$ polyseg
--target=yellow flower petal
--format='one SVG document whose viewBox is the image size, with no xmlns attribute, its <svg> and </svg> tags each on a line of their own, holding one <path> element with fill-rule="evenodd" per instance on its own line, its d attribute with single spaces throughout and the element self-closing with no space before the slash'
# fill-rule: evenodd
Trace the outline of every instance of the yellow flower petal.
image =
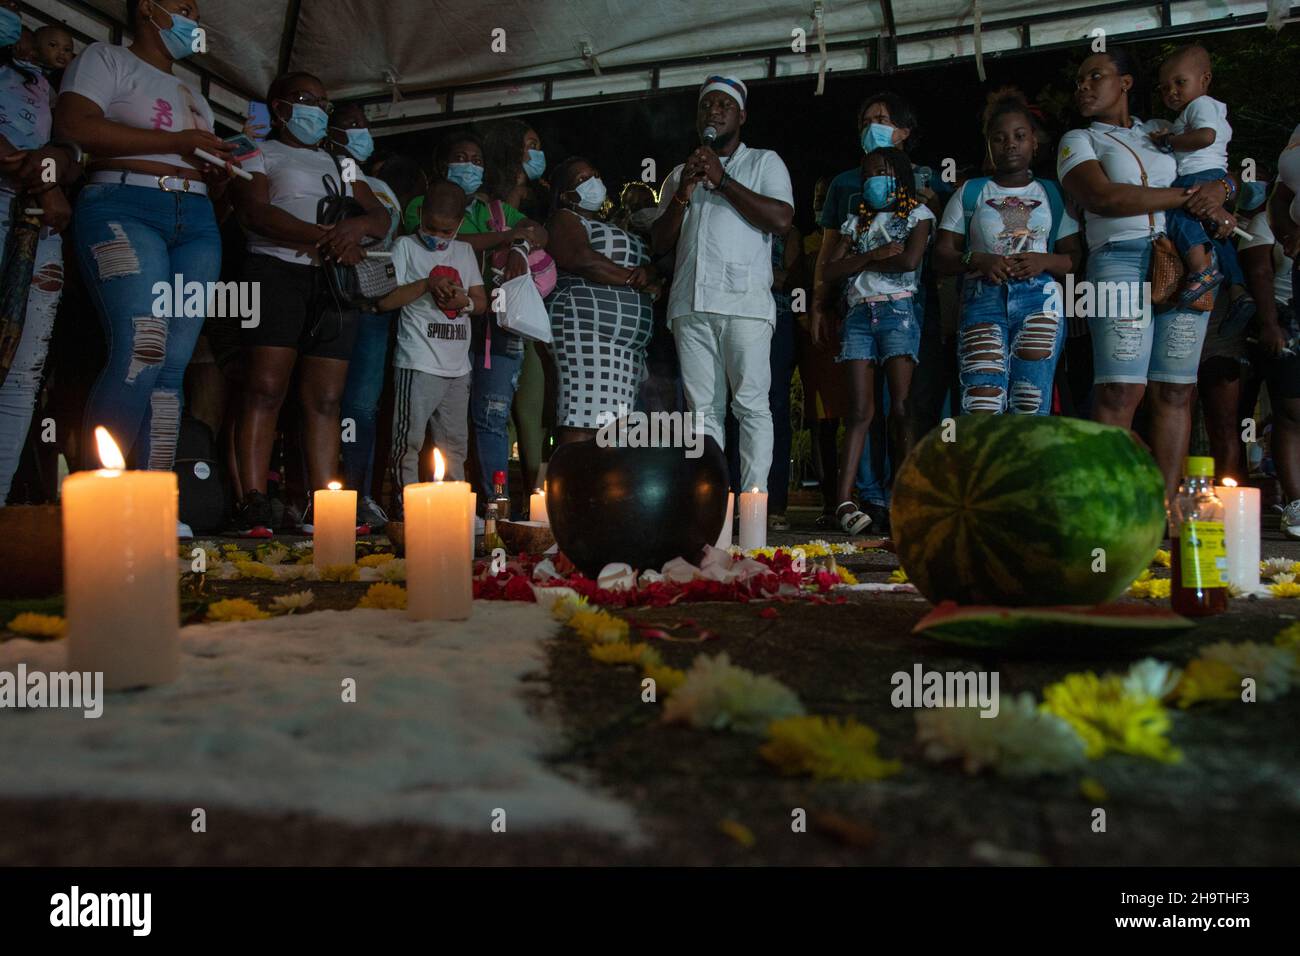
<svg viewBox="0 0 1300 956">
<path fill-rule="evenodd" d="M 882 759 L 876 752 L 878 736 L 874 730 L 850 718 L 842 722 L 836 719 L 817 716 L 795 716 L 771 722 L 768 731 L 768 741 L 760 747 L 760 755 L 784 775 L 811 775 L 814 779 L 855 780 L 879 779 L 901 771 L 901 761 Z"/>
<path fill-rule="evenodd" d="M 63 617 L 30 612 L 23 612 L 11 619 L 6 627 L 10 632 L 31 636 L 55 638 L 64 636 L 66 629 L 66 621 Z"/>
<path fill-rule="evenodd" d="M 319 576 L 321 581 L 340 582 L 353 582 L 359 580 L 359 568 L 355 563 L 346 565 L 332 565 L 321 568 Z"/>
<path fill-rule="evenodd" d="M 377 567 L 390 562 L 396 558 L 395 554 L 381 552 L 372 554 L 358 559 L 357 565 L 361 567 Z"/>
<path fill-rule="evenodd" d="M 1171 763 L 1181 761 L 1181 754 L 1166 737 L 1171 725 L 1168 714 L 1159 701 L 1149 695 L 1129 693 L 1121 676 L 1111 674 L 1101 679 L 1093 672 L 1068 674 L 1063 680 L 1045 688 L 1042 709 L 1063 719 L 1072 726 L 1084 742 L 1087 757 L 1095 759 L 1114 751 Z"/>
<path fill-rule="evenodd" d="M 395 584 L 384 582 L 377 582 L 370 587 L 358 603 L 357 608 L 392 610 L 405 609 L 407 605 L 407 593 L 405 588 Z"/>
<path fill-rule="evenodd" d="M 207 610 L 206 619 L 211 622 L 228 622 L 258 620 L 268 619 L 271 615 L 261 610 L 251 601 L 240 598 L 233 598 L 215 602 L 209 606 Z"/>
<path fill-rule="evenodd" d="M 1180 708 L 1184 709 L 1196 703 L 1212 700 L 1238 700 L 1241 692 L 1241 676 L 1229 665 L 1221 661 L 1196 658 L 1189 662 L 1171 696 Z"/>
<path fill-rule="evenodd" d="M 750 829 L 737 821 L 730 819 L 724 819 L 719 822 L 719 829 L 737 843 L 746 848 L 752 847 L 756 842 L 756 838 Z"/>
</svg>

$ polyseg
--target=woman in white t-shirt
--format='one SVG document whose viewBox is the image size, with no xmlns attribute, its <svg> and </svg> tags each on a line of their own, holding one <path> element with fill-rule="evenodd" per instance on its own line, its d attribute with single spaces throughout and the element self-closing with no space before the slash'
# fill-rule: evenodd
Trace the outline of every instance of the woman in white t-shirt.
<svg viewBox="0 0 1300 956">
<path fill-rule="evenodd" d="M 1078 268 L 1081 252 L 1077 223 L 1068 213 L 1055 183 L 1034 179 L 1031 169 L 1039 144 L 1039 133 L 1023 94 L 1009 93 L 991 103 L 985 115 L 985 139 L 995 174 L 966 182 L 949 200 L 940 222 L 933 262 L 944 273 L 965 275 L 959 331 L 959 380 L 962 392 L 961 407 L 964 413 L 1050 414 L 1056 367 L 1065 333 L 1060 281 Z"/>
<path fill-rule="evenodd" d="M 139 0 L 131 5 L 135 41 L 128 47 L 99 42 L 89 45 L 66 71 L 53 120 L 55 140 L 72 141 L 92 156 L 88 183 L 78 196 L 73 223 L 76 249 L 84 277 L 107 334 L 108 362 L 91 391 L 85 416 L 83 465 L 95 467 L 93 442 L 86 441 L 94 426 L 105 426 L 137 469 L 172 469 L 183 401 L 183 376 L 205 317 L 174 313 L 180 292 L 159 295 L 154 286 L 215 282 L 220 274 L 221 244 L 210 195 L 226 185 L 228 168 L 211 166 L 195 154 L 198 149 L 227 160 L 233 148 L 213 133 L 213 113 L 201 93 L 173 73 L 173 63 L 193 52 L 199 14 L 196 0 Z"/>
<path fill-rule="evenodd" d="M 1177 173 L 1174 157 L 1159 151 L 1148 135 L 1161 125 L 1131 116 L 1128 97 L 1136 81 L 1137 65 L 1127 50 L 1114 46 L 1087 58 L 1077 71 L 1075 100 L 1081 114 L 1092 121 L 1087 129 L 1072 130 L 1063 136 L 1058 151 L 1058 176 L 1064 188 L 1085 212 L 1085 234 L 1090 251 L 1086 277 L 1096 294 L 1065 303 L 1067 314 L 1096 303 L 1088 319 L 1093 341 L 1094 375 L 1092 418 L 1128 429 L 1151 381 L 1151 446 L 1172 495 L 1180 477 L 1190 435 L 1190 404 L 1209 313 L 1170 308 L 1151 309 L 1148 284 L 1153 240 L 1164 231 L 1164 211 L 1184 207 L 1194 216 L 1230 225 L 1233 219 L 1222 209 L 1223 191 L 1216 183 L 1183 189 L 1169 188 Z"/>
<path fill-rule="evenodd" d="M 267 95 L 273 133 L 246 165 L 254 178 L 233 185 L 234 207 L 249 237 L 243 280 L 261 284 L 261 321 L 240 331 L 246 354 L 242 404 L 235 428 L 235 447 L 242 502 L 236 514 L 236 531 L 249 536 L 270 537 L 274 518 L 265 490 L 280 409 L 295 370 L 298 374 L 304 452 L 310 490 L 326 487 L 336 476 L 340 444 L 340 404 L 357 329 L 358 311 L 333 300 L 321 262 L 328 260 L 351 266 L 363 258 L 362 241 L 385 238 L 390 230 L 390 217 L 353 165 L 321 148 L 333 107 L 319 78 L 299 71 L 273 80 Z M 325 184 L 356 199 L 365 213 L 328 226 L 317 224 L 318 204 L 330 193 Z M 305 534 L 312 529 L 310 500 L 299 523 Z"/>
<path fill-rule="evenodd" d="M 848 309 L 840 335 L 841 345 L 838 361 L 847 365 L 850 397 L 843 456 L 839 473 L 837 518 L 844 533 L 861 534 L 873 520 L 851 498 L 870 423 L 874 415 L 874 382 L 877 368 L 885 374 L 890 395 L 888 430 L 893 461 L 903 461 L 911 445 L 907 400 L 921 342 L 921 318 L 915 303 L 923 261 L 936 217 L 917 195 L 912 165 L 903 151 L 895 147 L 882 147 L 867 153 L 863 193 L 849 204 L 849 214 L 824 265 L 821 278 L 830 286 L 849 280 L 845 288 Z"/>
</svg>

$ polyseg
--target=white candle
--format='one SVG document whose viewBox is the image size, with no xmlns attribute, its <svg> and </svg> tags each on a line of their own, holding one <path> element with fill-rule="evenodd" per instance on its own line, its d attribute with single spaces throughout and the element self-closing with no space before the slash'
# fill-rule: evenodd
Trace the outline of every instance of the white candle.
<svg viewBox="0 0 1300 956">
<path fill-rule="evenodd" d="M 731 548 L 733 541 L 733 518 L 735 501 L 733 493 L 728 491 L 725 516 L 723 527 L 716 544 L 717 548 L 725 550 Z"/>
<path fill-rule="evenodd" d="M 104 428 L 94 429 L 105 469 L 68 475 L 62 486 L 63 551 L 69 671 L 103 672 L 107 691 L 174 681 L 180 670 L 178 581 L 176 572 L 178 487 L 174 472 L 126 470 L 122 455 Z"/>
<path fill-rule="evenodd" d="M 546 504 L 546 492 L 541 489 L 536 489 L 530 498 L 529 520 L 549 524 Z"/>
<path fill-rule="evenodd" d="M 1228 583 L 1246 590 L 1260 588 L 1260 518 L 1261 496 L 1258 488 L 1240 487 L 1229 477 L 1224 485 L 1216 488 L 1216 492 L 1224 503 L 1225 509 L 1224 525 Z"/>
<path fill-rule="evenodd" d="M 755 487 L 749 492 L 743 492 L 740 496 L 740 512 L 739 545 L 741 549 L 746 551 L 766 547 L 767 493 L 761 492 Z"/>
<path fill-rule="evenodd" d="M 312 501 L 314 565 L 319 568 L 356 564 L 356 526 L 357 492 L 353 490 L 343 490 L 339 482 L 330 482 L 328 489 L 315 491 Z"/>
<path fill-rule="evenodd" d="M 435 449 L 435 482 L 408 484 L 403 490 L 408 616 L 414 620 L 464 620 L 470 617 L 472 605 L 472 573 L 469 553 L 472 524 L 466 519 L 470 506 L 470 485 L 466 482 L 443 482 L 445 467 L 441 453 Z"/>
</svg>

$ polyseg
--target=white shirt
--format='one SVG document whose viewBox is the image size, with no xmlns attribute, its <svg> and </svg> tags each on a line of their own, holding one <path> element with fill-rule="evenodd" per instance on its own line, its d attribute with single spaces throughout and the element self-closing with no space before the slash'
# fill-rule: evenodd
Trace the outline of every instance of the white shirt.
<svg viewBox="0 0 1300 956">
<path fill-rule="evenodd" d="M 746 221 L 725 198 L 701 186 L 695 187 L 684 215 L 676 248 L 676 264 L 668 305 L 668 321 L 695 311 L 761 319 L 775 325 L 776 309 L 772 293 L 771 236 Z M 794 205 L 789 170 L 774 151 L 747 147 L 741 142 L 724 166 L 729 178 L 760 195 Z M 673 202 L 683 166 L 679 165 L 669 175 L 662 188 L 658 214 L 662 215 Z"/>
<path fill-rule="evenodd" d="M 1024 252 L 1050 252 L 1048 241 L 1052 231 L 1052 211 L 1046 190 L 1036 179 L 1021 187 L 1002 187 L 989 178 L 977 198 L 965 247 L 969 251 L 1004 256 Z M 963 198 L 964 188 L 959 188 L 945 206 L 938 228 L 960 235 L 965 233 Z M 1057 240 L 1078 233 L 1078 222 L 1063 208 L 1057 230 Z"/>
<path fill-rule="evenodd" d="M 1176 134 L 1207 128 L 1213 129 L 1216 134 L 1215 143 L 1203 149 L 1188 151 L 1175 151 L 1178 175 L 1183 176 L 1210 170 L 1228 170 L 1228 146 L 1232 137 L 1232 129 L 1227 120 L 1227 108 L 1225 104 L 1207 95 L 1202 95 L 1187 105 L 1172 126 L 1172 131 Z"/>
<path fill-rule="evenodd" d="M 1144 121 L 1133 117 L 1131 129 L 1095 122 L 1087 129 L 1069 131 L 1061 139 L 1057 159 L 1058 180 L 1063 183 L 1068 173 L 1084 162 L 1098 160 L 1110 182 L 1143 186 L 1139 164 L 1134 157 L 1135 152 L 1147 174 L 1147 185 L 1151 187 L 1170 187 L 1177 174 L 1174 156 L 1159 151 L 1149 137 L 1149 133 L 1165 126 L 1157 121 Z M 1164 230 L 1164 212 L 1123 217 L 1107 217 L 1085 212 L 1085 229 L 1089 249 L 1096 250 L 1108 243 L 1149 237 Z"/>
<path fill-rule="evenodd" d="M 1284 255 L 1281 245 L 1277 243 L 1268 220 L 1267 209 L 1253 216 L 1245 230 L 1253 236 L 1252 240 L 1242 240 L 1238 251 L 1263 246 L 1271 246 L 1274 278 L 1274 296 L 1277 301 L 1284 304 L 1290 303 L 1293 295 L 1292 277 L 1293 261 Z"/>
<path fill-rule="evenodd" d="M 435 303 L 430 293 L 426 292 L 402 308 L 398 324 L 394 367 L 411 369 L 444 377 L 458 377 L 470 373 L 470 320 L 466 313 L 451 319 Z M 465 242 L 454 240 L 441 252 L 431 251 L 417 236 L 405 236 L 398 239 L 393 248 L 393 262 L 397 284 L 402 285 L 427 278 L 434 267 L 441 265 L 456 269 L 460 276 L 459 285 L 467 290 L 484 285 L 473 249 Z"/>
<path fill-rule="evenodd" d="M 1300 125 L 1297 125 L 1287 145 L 1282 152 L 1278 161 L 1278 179 L 1292 190 L 1295 196 L 1290 207 L 1290 216 L 1295 223 L 1300 224 Z"/>
<path fill-rule="evenodd" d="M 389 213 L 390 217 L 390 227 L 383 244 L 379 248 L 387 248 L 393 239 L 396 230 L 400 224 L 402 215 L 399 201 L 391 188 L 383 180 L 362 174 L 360 178 L 368 185 L 378 200 Z"/>
<path fill-rule="evenodd" d="M 848 237 L 852 246 L 852 254 L 861 254 L 894 242 L 905 245 L 909 236 L 920 222 L 935 220 L 933 212 L 924 204 L 918 204 L 904 220 L 893 212 L 879 212 L 864 226 L 858 213 L 852 210 L 839 231 Z M 846 288 L 846 301 L 851 308 L 869 297 L 917 292 L 921 269 L 906 273 L 886 272 L 863 269 Z M 928 242 L 934 240 L 932 227 Z"/>
<path fill-rule="evenodd" d="M 276 139 L 260 143 L 261 152 L 242 164 L 249 173 L 266 175 L 268 182 L 268 196 L 271 204 L 306 223 L 317 223 L 317 203 L 327 194 L 323 179 L 327 174 L 337 186 L 340 179 L 339 169 L 331 155 L 321 148 L 292 148 Z M 248 229 L 248 253 L 273 256 L 289 263 L 310 264 L 314 261 L 309 254 L 279 244 Z M 344 182 L 343 187 L 348 196 L 353 194 L 352 185 Z"/>
<path fill-rule="evenodd" d="M 213 116 L 210 106 L 200 93 L 176 75 L 162 71 L 144 61 L 125 47 L 103 42 L 96 42 L 89 45 L 67 68 L 61 87 L 61 93 L 75 93 L 90 100 L 100 107 L 106 119 L 134 128 L 175 132 L 195 128 L 213 131 Z M 200 162 L 193 156 L 185 157 L 175 154 L 134 154 L 115 158 L 157 162 L 179 167 L 196 165 Z"/>
</svg>

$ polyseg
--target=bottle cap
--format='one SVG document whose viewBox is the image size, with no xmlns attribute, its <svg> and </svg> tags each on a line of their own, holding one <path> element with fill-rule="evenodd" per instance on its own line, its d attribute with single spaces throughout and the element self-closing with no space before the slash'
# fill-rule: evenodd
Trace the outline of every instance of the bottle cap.
<svg viewBox="0 0 1300 956">
<path fill-rule="evenodd" d="M 506 471 L 496 471 L 493 475 L 493 480 L 494 484 L 499 484 L 504 485 L 506 482 Z"/>
<path fill-rule="evenodd" d="M 1215 465 L 1213 457 L 1205 456 L 1190 456 L 1185 459 L 1184 474 L 1188 477 L 1214 477 Z"/>
</svg>

